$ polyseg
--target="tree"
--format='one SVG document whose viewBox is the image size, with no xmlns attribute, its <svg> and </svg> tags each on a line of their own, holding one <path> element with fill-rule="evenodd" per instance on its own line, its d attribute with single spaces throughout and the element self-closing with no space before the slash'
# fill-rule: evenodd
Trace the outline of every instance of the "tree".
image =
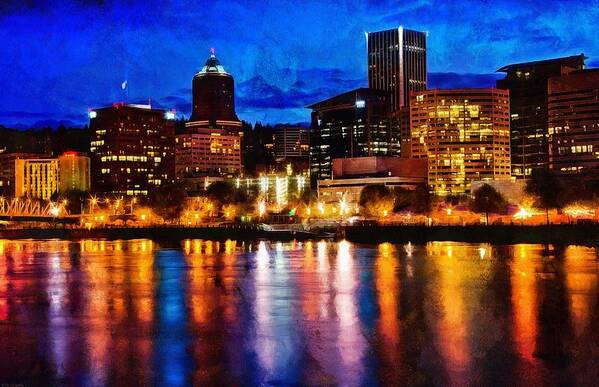
<svg viewBox="0 0 599 387">
<path fill-rule="evenodd" d="M 413 193 L 413 196 L 411 206 L 414 212 L 418 214 L 428 215 L 431 212 L 434 198 L 430 188 L 427 184 L 422 183 L 417 186 Z"/>
<path fill-rule="evenodd" d="M 88 192 L 75 189 L 62 192 L 55 192 L 51 197 L 51 201 L 61 202 L 65 202 L 66 204 L 65 208 L 69 214 L 81 214 L 86 201 L 89 196 Z"/>
<path fill-rule="evenodd" d="M 560 209 L 564 204 L 563 198 L 565 191 L 565 189 L 561 181 L 556 174 L 548 169 L 542 169 L 538 170 L 534 170 L 530 178 L 526 181 L 525 192 L 535 198 L 535 206 L 546 210 L 546 219 L 548 225 L 549 223 L 549 209 Z"/>
<path fill-rule="evenodd" d="M 178 184 L 166 184 L 151 190 L 146 200 L 148 204 L 153 210 L 155 212 L 165 220 L 171 220 L 178 219 L 185 208 L 187 197 L 186 192 L 182 186 Z"/>
<path fill-rule="evenodd" d="M 380 184 L 375 184 L 371 185 L 368 185 L 363 188 L 360 194 L 359 204 L 366 215 L 378 217 L 381 216 L 385 216 L 393 210 L 395 198 L 390 189 L 384 185 Z"/>
<path fill-rule="evenodd" d="M 236 199 L 236 192 L 235 188 L 231 183 L 223 181 L 217 181 L 209 185 L 206 191 L 206 195 L 211 201 L 219 206 L 234 203 Z"/>
<path fill-rule="evenodd" d="M 507 206 L 507 202 L 497 190 L 488 184 L 484 184 L 474 192 L 474 197 L 471 208 L 474 212 L 481 213 L 485 213 L 487 226 L 489 222 L 489 213 L 504 213 Z"/>
<path fill-rule="evenodd" d="M 401 187 L 395 187 L 393 191 L 395 199 L 394 211 L 399 212 L 404 210 L 408 208 L 412 205 L 413 197 L 413 191 L 411 191 Z"/>
</svg>

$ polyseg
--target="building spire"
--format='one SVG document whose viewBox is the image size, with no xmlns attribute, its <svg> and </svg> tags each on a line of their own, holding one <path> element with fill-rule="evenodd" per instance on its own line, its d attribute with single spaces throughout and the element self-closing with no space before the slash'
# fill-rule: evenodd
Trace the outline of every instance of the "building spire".
<svg viewBox="0 0 599 387">
<path fill-rule="evenodd" d="M 215 50 L 213 47 L 211 48 L 210 49 L 211 58 L 214 58 L 215 56 Z"/>
</svg>

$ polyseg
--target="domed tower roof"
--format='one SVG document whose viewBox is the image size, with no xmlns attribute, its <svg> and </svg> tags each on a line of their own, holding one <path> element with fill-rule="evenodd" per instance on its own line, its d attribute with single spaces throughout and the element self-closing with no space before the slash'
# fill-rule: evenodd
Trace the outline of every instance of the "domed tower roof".
<svg viewBox="0 0 599 387">
<path fill-rule="evenodd" d="M 233 125 L 236 131 L 241 124 L 235 112 L 234 85 L 234 80 L 232 75 L 227 73 L 214 54 L 214 49 L 211 49 L 211 54 L 201 71 L 195 74 L 192 81 L 192 113 L 188 127 L 192 126 L 197 127 L 201 126 L 215 128 L 222 128 Z"/>
<path fill-rule="evenodd" d="M 205 74 L 224 74 L 229 75 L 225 70 L 218 60 L 215 56 L 214 50 L 212 47 L 210 57 L 209 57 L 201 71 L 198 72 L 198 75 Z"/>
</svg>

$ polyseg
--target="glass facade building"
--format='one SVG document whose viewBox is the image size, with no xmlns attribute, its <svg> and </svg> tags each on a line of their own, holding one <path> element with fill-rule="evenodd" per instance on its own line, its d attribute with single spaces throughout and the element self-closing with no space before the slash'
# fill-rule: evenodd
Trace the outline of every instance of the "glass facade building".
<svg viewBox="0 0 599 387">
<path fill-rule="evenodd" d="M 573 72 L 563 76 L 550 78 L 548 85 L 548 119 L 549 141 L 549 166 L 560 175 L 582 177 L 596 180 L 599 176 L 599 69 L 592 69 Z"/>
<path fill-rule="evenodd" d="M 359 88 L 309 106 L 312 110 L 310 138 L 310 166 L 311 184 L 315 189 L 317 180 L 332 179 L 332 159 L 337 158 L 372 156 L 399 156 L 400 150 L 400 137 L 398 121 L 391 114 L 390 96 L 387 92 L 365 88 Z"/>
<path fill-rule="evenodd" d="M 511 114 L 510 118 L 512 175 L 517 178 L 526 178 L 536 169 L 547 168 L 548 162 L 548 91 L 547 87 L 549 78 L 583 69 L 585 56 L 583 54 L 574 56 L 524 63 L 513 64 L 502 67 L 497 71 L 506 73 L 505 78 L 497 81 L 497 88 L 510 90 L 510 100 Z"/>
<path fill-rule="evenodd" d="M 400 28 L 374 32 L 366 33 L 368 61 L 368 87 L 374 89 L 388 91 L 390 95 L 390 102 L 393 110 L 398 111 L 403 107 L 409 105 L 410 92 L 426 90 L 427 86 L 426 41 L 426 33 Z"/>
</svg>

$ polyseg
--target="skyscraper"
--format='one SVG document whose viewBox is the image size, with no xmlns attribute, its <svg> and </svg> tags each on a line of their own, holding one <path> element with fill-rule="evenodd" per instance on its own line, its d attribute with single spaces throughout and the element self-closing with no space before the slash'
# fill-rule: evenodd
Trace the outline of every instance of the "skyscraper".
<svg viewBox="0 0 599 387">
<path fill-rule="evenodd" d="M 548 115 L 547 111 L 548 101 L 548 78 L 563 75 L 570 72 L 583 69 L 585 57 L 581 54 L 574 56 L 507 65 L 496 71 L 506 73 L 505 78 L 497 81 L 497 88 L 510 90 L 510 118 L 512 173 L 516 178 L 525 178 L 531 174 L 533 170 L 547 167 L 548 161 Z"/>
<path fill-rule="evenodd" d="M 236 176 L 242 173 L 241 143 L 242 125 L 235 112 L 234 93 L 234 79 L 222 66 L 211 48 L 211 54 L 202 69 L 194 75 L 192 82 L 192 113 L 189 121 L 185 125 L 185 133 L 176 135 L 176 177 L 183 185 L 188 192 L 196 192 L 202 190 L 207 177 L 214 177 L 218 178 Z"/>
<path fill-rule="evenodd" d="M 509 91 L 497 89 L 457 89 L 453 90 L 429 90 L 413 94 L 410 107 L 411 135 L 411 158 L 428 158 L 428 182 L 435 192 L 442 195 L 453 194 L 462 194 L 468 191 L 472 182 L 478 180 L 502 180 L 510 178 L 509 96 Z"/>
<path fill-rule="evenodd" d="M 382 31 L 366 33 L 368 60 L 368 88 L 390 92 L 391 104 L 394 111 L 399 112 L 400 108 L 409 105 L 410 92 L 426 90 L 427 86 L 426 41 L 426 33 L 405 29 L 400 26 L 399 28 Z"/>
<path fill-rule="evenodd" d="M 384 91 L 360 88 L 336 96 L 309 106 L 313 110 L 310 137 L 310 171 L 312 187 L 316 187 L 316 180 L 332 178 L 331 163 L 334 158 L 376 156 L 399 156 L 400 149 L 399 126 L 396 119 L 392 117 L 390 113 L 391 109 L 389 93 Z"/>
<path fill-rule="evenodd" d="M 557 77 L 550 78 L 548 85 L 548 118 L 549 150 L 549 167 L 563 176 L 583 177 L 587 179 L 599 180 L 599 69 L 590 69 L 577 71 Z"/>
<path fill-rule="evenodd" d="M 175 176 L 175 151 L 174 114 L 163 110 L 153 109 L 148 105 L 135 105 L 115 104 L 115 105 L 90 111 L 90 122 L 91 140 L 90 149 L 92 157 L 92 189 L 97 192 L 124 195 L 146 195 L 154 187 L 174 182 Z"/>
<path fill-rule="evenodd" d="M 233 133 L 237 133 L 241 131 L 241 123 L 238 118 L 235 111 L 234 84 L 234 80 L 231 74 L 227 73 L 216 57 L 212 48 L 210 56 L 201 70 L 194 75 L 192 82 L 192 113 L 189 121 L 186 125 L 189 129 L 198 128 L 223 129 Z"/>
</svg>

